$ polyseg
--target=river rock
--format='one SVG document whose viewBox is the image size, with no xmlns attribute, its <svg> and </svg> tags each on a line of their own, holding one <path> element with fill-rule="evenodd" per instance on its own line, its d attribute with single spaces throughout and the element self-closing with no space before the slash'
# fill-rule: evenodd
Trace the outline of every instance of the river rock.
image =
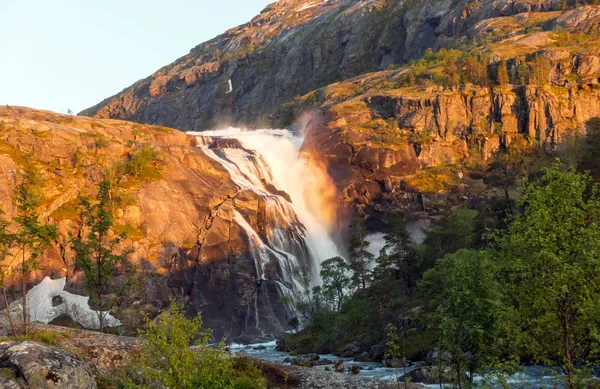
<svg viewBox="0 0 600 389">
<path fill-rule="evenodd" d="M 318 354 L 304 354 L 306 355 L 301 355 L 294 358 L 297 362 L 302 364 L 319 361 L 320 357 Z"/>
<path fill-rule="evenodd" d="M 407 367 L 411 365 L 411 361 L 409 360 L 404 360 L 400 358 L 386 358 L 382 361 L 386 367 L 395 368 L 400 368 Z"/>
<path fill-rule="evenodd" d="M 399 377 L 397 381 L 404 382 L 409 378 L 411 382 L 427 384 L 431 384 L 446 383 L 451 383 L 455 381 L 456 373 L 451 368 L 445 367 L 439 368 L 435 366 L 424 366 L 416 369 Z"/>
<path fill-rule="evenodd" d="M 276 346 L 275 349 L 276 351 L 285 352 L 291 352 L 291 351 L 287 344 L 284 340 L 280 339 L 279 338 L 276 342 Z"/>
<path fill-rule="evenodd" d="M 369 352 L 372 360 L 377 361 L 381 361 L 385 357 L 386 349 L 387 349 L 386 345 L 382 344 L 378 344 L 371 347 Z"/>
<path fill-rule="evenodd" d="M 363 346 L 357 343 L 351 343 L 344 346 L 340 356 L 348 358 L 355 357 L 359 355 L 363 352 Z"/>
<path fill-rule="evenodd" d="M 22 342 L 4 343 L 0 344 L 0 368 L 9 369 L 14 373 L 14 378 L 3 378 L 4 382 L 0 382 L 3 388 L 46 389 L 96 389 L 95 374 L 95 369 L 76 355 L 64 350 L 32 341 L 20 341 Z"/>
<path fill-rule="evenodd" d="M 356 361 L 361 362 L 372 362 L 372 359 L 369 353 L 369 352 L 364 351 L 356 357 L 355 358 Z"/>
</svg>

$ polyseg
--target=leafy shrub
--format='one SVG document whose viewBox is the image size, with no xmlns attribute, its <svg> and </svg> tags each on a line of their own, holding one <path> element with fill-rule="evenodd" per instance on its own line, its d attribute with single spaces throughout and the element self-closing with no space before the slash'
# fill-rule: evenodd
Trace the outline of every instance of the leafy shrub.
<svg viewBox="0 0 600 389">
<path fill-rule="evenodd" d="M 210 347 L 211 333 L 202 329 L 202 320 L 200 315 L 188 320 L 173 301 L 169 313 L 163 312 L 156 321 L 146 320 L 146 329 L 139 331 L 142 342 L 142 348 L 136 359 L 130 362 L 128 377 L 123 383 L 123 388 L 152 388 L 161 387 L 173 389 L 225 389 L 266 388 L 266 382 L 256 367 L 246 359 L 239 357 L 232 358 L 223 348 L 223 342 L 215 348 Z"/>
</svg>

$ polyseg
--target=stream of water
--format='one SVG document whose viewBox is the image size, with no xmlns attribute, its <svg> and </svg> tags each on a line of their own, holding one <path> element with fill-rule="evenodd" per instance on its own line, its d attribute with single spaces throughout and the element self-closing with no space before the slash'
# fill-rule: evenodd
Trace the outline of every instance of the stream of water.
<svg viewBox="0 0 600 389">
<path fill-rule="evenodd" d="M 536 389 L 565 388 L 563 381 L 559 378 L 551 368 L 539 366 L 524 367 L 524 371 L 509 378 L 508 382 L 511 388 L 526 389 Z M 406 368 L 393 368 L 385 367 L 382 363 L 370 362 L 358 362 L 354 361 L 350 358 L 344 358 L 329 354 L 320 355 L 320 360 L 330 360 L 334 362 L 343 359 L 346 373 L 348 375 L 351 366 L 359 366 L 360 370 L 358 375 L 388 381 L 394 381 L 403 374 L 411 371 L 417 368 L 413 365 Z M 290 353 L 276 351 L 276 341 L 250 345 L 245 345 L 231 344 L 232 351 L 250 356 L 254 358 L 260 359 L 275 363 L 286 364 L 285 360 L 290 357 Z M 318 366 L 313 368 L 324 370 L 328 368 L 332 370 L 331 374 L 340 374 L 333 372 L 333 364 L 328 365 Z M 475 378 L 475 383 L 480 385 L 484 384 L 485 378 L 480 376 Z M 440 388 L 439 384 L 422 385 L 431 389 Z M 491 388 L 503 388 L 499 385 L 491 385 Z M 453 386 L 450 385 L 443 385 L 444 388 L 449 388 Z"/>
</svg>

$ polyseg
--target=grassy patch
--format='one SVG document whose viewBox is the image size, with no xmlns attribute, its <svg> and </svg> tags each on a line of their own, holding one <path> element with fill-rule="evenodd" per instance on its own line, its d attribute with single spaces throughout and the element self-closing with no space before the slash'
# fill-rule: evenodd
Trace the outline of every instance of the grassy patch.
<svg viewBox="0 0 600 389">
<path fill-rule="evenodd" d="M 44 330 L 35 330 L 25 335 L 20 335 L 16 337 L 4 337 L 0 338 L 0 341 L 34 341 L 50 345 L 55 345 L 57 340 L 62 337 L 63 338 L 68 338 L 71 336 L 65 332 L 56 332 Z"/>
<path fill-rule="evenodd" d="M 50 217 L 58 221 L 67 220 L 81 221 L 79 210 L 80 203 L 78 199 L 75 199 L 65 203 L 50 214 Z"/>
<path fill-rule="evenodd" d="M 125 233 L 127 237 L 128 238 L 135 241 L 138 240 L 145 238 L 145 234 L 138 228 L 130 225 L 114 225 L 113 229 L 117 234 L 121 234 Z"/>
<path fill-rule="evenodd" d="M 353 99 L 348 101 L 347 101 L 336 106 L 333 109 L 336 114 L 340 115 L 357 114 L 366 112 L 370 111 L 367 105 L 362 99 Z"/>
<path fill-rule="evenodd" d="M 407 182 L 421 192 L 430 193 L 434 193 L 451 188 L 453 186 L 460 184 L 460 180 L 454 171 L 448 166 L 439 166 L 437 167 L 433 167 L 421 170 L 414 176 L 408 179 Z"/>
</svg>

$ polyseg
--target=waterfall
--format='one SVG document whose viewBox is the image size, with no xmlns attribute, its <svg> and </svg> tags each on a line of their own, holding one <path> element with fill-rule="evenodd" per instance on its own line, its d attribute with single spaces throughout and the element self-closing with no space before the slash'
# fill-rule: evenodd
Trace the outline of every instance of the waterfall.
<svg viewBox="0 0 600 389">
<path fill-rule="evenodd" d="M 330 235 L 333 224 L 331 210 L 327 203 L 328 190 L 333 186 L 323 180 L 324 174 L 311 160 L 299 152 L 303 139 L 286 130 L 260 130 L 248 131 L 236 128 L 217 130 L 191 134 L 197 136 L 203 153 L 220 164 L 228 173 L 240 190 L 252 191 L 260 196 L 266 203 L 266 230 L 261 234 L 253 228 L 240 212 L 235 211 L 234 220 L 245 232 L 248 238 L 251 254 L 255 263 L 256 279 L 259 284 L 264 280 L 269 279 L 277 283 L 278 292 L 283 296 L 298 296 L 301 291 L 299 283 L 294 276 L 298 266 L 307 266 L 315 284 L 319 283 L 318 276 L 321 261 L 340 254 Z M 249 302 L 246 318 L 246 327 L 254 326 L 259 327 L 260 322 L 257 291 Z M 210 148 L 213 139 L 236 139 L 243 148 L 235 147 Z M 272 260 L 276 261 L 280 270 L 277 274 L 265 274 L 265 264 Z M 289 305 L 288 311 L 294 309 Z"/>
</svg>

